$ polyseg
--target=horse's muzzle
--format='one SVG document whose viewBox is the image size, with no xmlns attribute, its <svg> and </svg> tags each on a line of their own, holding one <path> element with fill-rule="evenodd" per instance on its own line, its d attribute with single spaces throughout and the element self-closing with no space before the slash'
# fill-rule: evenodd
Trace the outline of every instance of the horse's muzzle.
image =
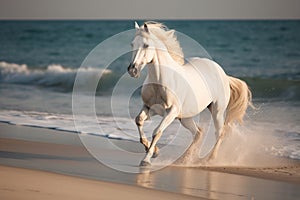
<svg viewBox="0 0 300 200">
<path fill-rule="evenodd" d="M 128 69 L 128 74 L 129 72 L 130 76 L 135 78 L 139 77 L 139 72 L 138 68 L 135 67 L 135 64 L 130 63 L 130 66 L 129 64 L 127 71 Z"/>
</svg>

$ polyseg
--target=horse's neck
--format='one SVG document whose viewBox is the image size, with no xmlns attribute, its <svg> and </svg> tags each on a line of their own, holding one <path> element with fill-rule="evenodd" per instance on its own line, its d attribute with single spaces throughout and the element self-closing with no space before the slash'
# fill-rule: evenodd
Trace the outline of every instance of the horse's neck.
<svg viewBox="0 0 300 200">
<path fill-rule="evenodd" d="M 148 81 L 154 83 L 163 83 L 165 78 L 167 78 L 168 73 L 172 70 L 175 70 L 177 66 L 178 68 L 179 66 L 179 64 L 173 60 L 173 59 L 170 55 L 167 50 L 161 50 L 157 51 L 156 55 L 153 60 L 153 62 L 148 65 Z"/>
</svg>

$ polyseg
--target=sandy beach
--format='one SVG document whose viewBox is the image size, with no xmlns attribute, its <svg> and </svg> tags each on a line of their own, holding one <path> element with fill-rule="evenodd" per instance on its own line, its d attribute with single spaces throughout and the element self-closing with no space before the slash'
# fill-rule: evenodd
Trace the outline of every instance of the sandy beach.
<svg viewBox="0 0 300 200">
<path fill-rule="evenodd" d="M 11 167 L 0 166 L 0 175 L 1 179 L 0 186 L 1 191 L 0 196 L 1 199 L 46 199 L 75 199 L 118 199 L 122 198 L 127 199 L 151 199 L 155 198 L 168 199 L 200 199 L 195 197 L 184 195 L 138 187 L 125 185 L 126 184 L 117 184 L 100 181 L 96 181 L 51 173 L 34 170 L 23 169 Z"/>
<path fill-rule="evenodd" d="M 152 199 L 156 196 L 162 199 L 191 199 L 195 198 L 214 199 L 298 199 L 300 195 L 299 187 L 300 183 L 300 164 L 294 161 L 275 167 L 254 168 L 228 167 L 182 167 L 170 166 L 154 172 L 134 174 L 120 172 L 105 166 L 90 155 L 81 143 L 79 137 L 73 133 L 31 127 L 11 125 L 0 122 L 0 178 L 1 199 L 59 199 L 116 199 L 121 197 L 127 199 Z M 125 146 L 132 146 L 132 148 L 142 148 L 138 143 L 123 141 L 116 141 Z M 109 151 L 103 147 L 103 151 L 107 151 L 109 156 Z"/>
</svg>

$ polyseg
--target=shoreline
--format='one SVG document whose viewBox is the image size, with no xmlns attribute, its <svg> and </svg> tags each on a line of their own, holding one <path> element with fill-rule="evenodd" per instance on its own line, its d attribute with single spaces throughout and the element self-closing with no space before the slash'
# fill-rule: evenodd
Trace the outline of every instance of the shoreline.
<svg viewBox="0 0 300 200">
<path fill-rule="evenodd" d="M 260 178 L 277 181 L 282 181 L 290 183 L 299 184 L 300 186 L 300 166 L 299 162 L 297 162 L 298 166 L 289 166 L 267 167 L 262 167 L 258 168 L 252 167 L 242 167 L 244 166 L 238 167 L 229 166 L 207 167 L 198 167 L 201 169 L 205 170 L 218 172 L 227 173 L 238 175 L 249 176 L 249 177 Z"/>
<path fill-rule="evenodd" d="M 290 195 L 290 191 L 292 191 L 291 197 L 300 196 L 299 186 L 300 182 L 300 168 L 299 161 L 295 163 L 293 171 L 288 167 L 280 169 L 280 167 L 265 168 L 225 167 L 186 167 L 170 166 L 154 172 L 148 173 L 133 174 L 116 171 L 104 165 L 91 156 L 81 143 L 78 135 L 71 133 L 60 131 L 51 130 L 0 123 L 0 165 L 20 168 L 24 168 L 35 171 L 40 171 L 58 174 L 64 176 L 102 182 L 109 182 L 115 184 L 121 184 L 134 187 L 140 187 L 147 188 L 154 191 L 161 191 L 170 192 L 175 195 L 179 194 L 186 195 L 208 199 L 230 199 L 235 198 L 239 199 L 257 197 L 268 199 L 280 199 L 284 195 Z M 117 140 L 116 142 L 121 145 L 135 149 L 144 148 L 137 143 Z M 274 192 L 267 195 L 261 191 L 262 187 Z M 106 152 L 109 157 L 114 154 L 108 150 L 103 145 L 102 149 Z M 289 171 L 293 174 L 284 173 Z M 101 144 L 101 137 L 99 141 Z"/>
</svg>

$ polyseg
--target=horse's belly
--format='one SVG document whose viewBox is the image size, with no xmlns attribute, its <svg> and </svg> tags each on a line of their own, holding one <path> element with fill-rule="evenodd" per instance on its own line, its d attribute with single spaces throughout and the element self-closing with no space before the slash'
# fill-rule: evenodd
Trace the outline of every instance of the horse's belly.
<svg viewBox="0 0 300 200">
<path fill-rule="evenodd" d="M 186 88 L 186 94 L 183 96 L 182 94 L 181 101 L 181 116 L 179 117 L 191 117 L 196 115 L 203 111 L 213 100 L 209 90 L 208 90 L 204 84 L 199 84 L 199 80 L 198 83 L 198 87 L 188 88 Z"/>
</svg>

